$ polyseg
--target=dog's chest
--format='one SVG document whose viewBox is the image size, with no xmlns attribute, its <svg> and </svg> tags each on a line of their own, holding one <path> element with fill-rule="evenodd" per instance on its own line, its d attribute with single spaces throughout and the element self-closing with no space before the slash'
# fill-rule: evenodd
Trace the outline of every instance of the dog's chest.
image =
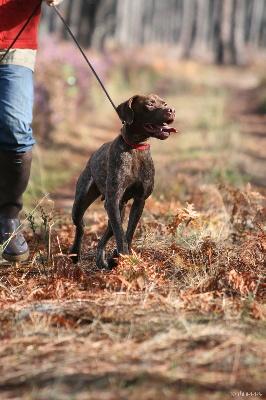
<svg viewBox="0 0 266 400">
<path fill-rule="evenodd" d="M 132 178 L 132 180 L 140 180 L 146 181 L 146 179 L 154 179 L 154 165 L 149 151 L 132 150 L 132 151 L 121 154 L 121 168 L 125 174 Z"/>
<path fill-rule="evenodd" d="M 131 192 L 142 197 L 148 197 L 152 192 L 154 184 L 154 177 L 155 173 L 153 161 L 149 151 L 144 151 L 134 150 L 127 153 L 126 152 L 122 154 L 121 159 L 120 172 L 123 183 L 124 189 L 131 193 Z"/>
</svg>

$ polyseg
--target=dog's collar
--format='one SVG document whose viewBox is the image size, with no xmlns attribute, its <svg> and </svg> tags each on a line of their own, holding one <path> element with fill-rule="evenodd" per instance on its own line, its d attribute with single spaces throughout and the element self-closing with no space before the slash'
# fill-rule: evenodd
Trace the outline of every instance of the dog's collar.
<svg viewBox="0 0 266 400">
<path fill-rule="evenodd" d="M 139 150 L 143 150 L 142 151 L 150 148 L 150 145 L 148 144 L 143 144 L 133 143 L 129 143 L 125 140 L 124 136 L 123 138 L 124 142 L 130 146 L 131 148 Z"/>
</svg>

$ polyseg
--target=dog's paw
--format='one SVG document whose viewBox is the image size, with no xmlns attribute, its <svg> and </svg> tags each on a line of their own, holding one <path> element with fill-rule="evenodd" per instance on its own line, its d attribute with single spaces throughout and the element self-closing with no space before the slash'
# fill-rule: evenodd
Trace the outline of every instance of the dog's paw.
<svg viewBox="0 0 266 400">
<path fill-rule="evenodd" d="M 111 270 L 116 267 L 118 263 L 117 262 L 117 257 L 115 258 L 109 258 L 108 261 L 108 270 Z"/>
<path fill-rule="evenodd" d="M 107 262 L 103 261 L 101 262 L 96 262 L 96 269 L 99 270 L 107 270 L 109 269 L 108 264 Z"/>
<path fill-rule="evenodd" d="M 119 253 L 116 251 L 118 250 L 114 250 L 112 255 L 109 259 L 108 257 L 108 269 L 111 270 L 116 267 L 118 263 Z"/>
<path fill-rule="evenodd" d="M 97 254 L 96 259 L 96 268 L 100 270 L 109 269 L 108 267 L 108 263 L 106 259 L 105 253 L 104 251 Z"/>
<path fill-rule="evenodd" d="M 79 262 L 80 258 L 78 255 L 74 254 L 72 254 L 70 253 L 69 257 L 75 265 L 76 264 Z"/>
<path fill-rule="evenodd" d="M 70 256 L 71 260 L 72 260 L 73 264 L 77 264 L 79 261 L 79 257 L 77 256 Z"/>
</svg>

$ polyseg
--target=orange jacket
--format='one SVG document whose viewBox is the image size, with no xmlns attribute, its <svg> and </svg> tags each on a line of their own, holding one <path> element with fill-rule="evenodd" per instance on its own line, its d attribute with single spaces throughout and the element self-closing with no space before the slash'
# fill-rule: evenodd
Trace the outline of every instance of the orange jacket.
<svg viewBox="0 0 266 400">
<path fill-rule="evenodd" d="M 39 0 L 0 0 L 0 49 L 7 49 L 28 19 L 38 4 Z M 38 45 L 38 25 L 40 20 L 41 6 L 40 6 L 29 23 L 16 42 L 13 47 L 21 49 L 37 49 Z"/>
</svg>

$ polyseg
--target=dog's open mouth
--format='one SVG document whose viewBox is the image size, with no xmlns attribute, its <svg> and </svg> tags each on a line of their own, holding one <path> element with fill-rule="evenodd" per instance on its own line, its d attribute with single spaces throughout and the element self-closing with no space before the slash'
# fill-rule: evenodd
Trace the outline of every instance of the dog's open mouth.
<svg viewBox="0 0 266 400">
<path fill-rule="evenodd" d="M 151 136 L 161 140 L 163 140 L 167 139 L 170 135 L 171 132 L 176 132 L 176 130 L 174 127 L 170 127 L 167 123 L 163 123 L 162 125 L 157 125 L 150 123 L 145 123 L 144 126 L 145 130 L 151 134 Z M 174 121 L 172 120 L 168 122 L 171 123 Z"/>
</svg>

